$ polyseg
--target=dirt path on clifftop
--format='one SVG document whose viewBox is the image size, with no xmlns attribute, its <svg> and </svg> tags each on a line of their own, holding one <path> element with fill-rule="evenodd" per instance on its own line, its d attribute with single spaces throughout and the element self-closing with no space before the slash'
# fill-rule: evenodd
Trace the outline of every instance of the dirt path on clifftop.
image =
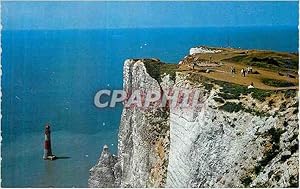
<svg viewBox="0 0 300 189">
<path fill-rule="evenodd" d="M 277 72 L 269 70 L 264 69 L 262 68 L 252 67 L 254 72 L 257 70 L 258 74 L 246 74 L 245 78 L 240 72 L 242 68 L 246 68 L 246 66 L 241 64 L 228 63 L 224 63 L 224 64 L 218 67 L 211 68 L 207 68 L 213 71 L 209 73 L 203 72 L 203 68 L 196 67 L 193 71 L 189 66 L 185 65 L 180 66 L 180 70 L 182 70 L 182 72 L 198 74 L 208 78 L 214 79 L 237 84 L 241 85 L 248 86 L 253 82 L 255 88 L 257 88 L 265 90 L 278 90 L 299 89 L 298 86 L 298 75 L 296 78 L 292 78 L 285 76 L 280 76 Z M 284 87 L 276 87 L 267 85 L 262 82 L 262 79 L 272 79 L 287 82 L 292 83 L 296 86 Z M 231 71 L 231 67 L 235 67 L 236 71 L 236 74 L 232 74 Z"/>
</svg>

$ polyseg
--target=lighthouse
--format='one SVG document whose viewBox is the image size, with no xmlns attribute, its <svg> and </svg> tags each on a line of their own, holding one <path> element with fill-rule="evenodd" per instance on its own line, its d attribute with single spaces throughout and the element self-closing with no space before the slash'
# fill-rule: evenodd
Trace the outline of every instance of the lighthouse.
<svg viewBox="0 0 300 189">
<path fill-rule="evenodd" d="M 51 136 L 50 138 L 51 134 L 50 127 L 48 124 L 45 127 L 45 135 L 44 148 L 44 152 L 43 159 L 46 160 L 55 160 L 56 158 L 56 156 L 52 154 L 51 143 Z"/>
</svg>

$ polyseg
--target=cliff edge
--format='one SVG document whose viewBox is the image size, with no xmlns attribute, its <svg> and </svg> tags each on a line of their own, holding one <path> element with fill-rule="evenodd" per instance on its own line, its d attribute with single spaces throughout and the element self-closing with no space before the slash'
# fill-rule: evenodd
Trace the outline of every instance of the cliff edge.
<svg viewBox="0 0 300 189">
<path fill-rule="evenodd" d="M 297 92 L 298 81 L 297 70 L 294 66 L 295 54 L 279 53 L 256 51 L 201 47 L 201 49 L 193 48 L 191 54 L 187 56 L 177 65 L 164 64 L 159 59 L 150 59 L 126 60 L 124 64 L 124 91 L 144 90 L 166 91 L 170 88 L 177 89 L 196 89 L 200 92 L 197 106 L 189 108 L 153 107 L 146 110 L 135 108 L 124 108 L 122 113 L 118 141 L 118 156 L 112 156 L 105 147 L 98 162 L 90 171 L 89 187 L 298 187 L 299 168 L 298 133 L 298 99 Z M 250 66 L 253 71 L 244 76 L 239 73 L 233 73 L 232 68 L 245 68 Z M 254 87 L 249 87 L 249 81 L 254 81 Z"/>
</svg>

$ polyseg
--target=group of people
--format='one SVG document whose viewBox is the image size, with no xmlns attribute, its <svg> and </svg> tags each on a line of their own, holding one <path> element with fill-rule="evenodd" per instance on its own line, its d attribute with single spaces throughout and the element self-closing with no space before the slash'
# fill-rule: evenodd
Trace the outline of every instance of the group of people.
<svg viewBox="0 0 300 189">
<path fill-rule="evenodd" d="M 231 65 L 231 73 L 234 74 L 236 73 L 236 71 L 235 67 L 232 67 Z"/>
<path fill-rule="evenodd" d="M 193 71 L 196 65 L 196 63 L 193 63 L 192 66 Z"/>
<path fill-rule="evenodd" d="M 253 71 L 252 67 L 248 67 L 246 68 L 242 68 L 241 71 L 241 75 L 245 77 L 247 73 L 248 74 L 253 73 Z M 231 72 L 232 74 L 236 74 L 236 70 L 235 67 L 231 67 Z"/>
<path fill-rule="evenodd" d="M 246 74 L 250 74 L 254 72 L 253 71 L 252 67 L 248 67 L 246 68 L 242 68 L 241 71 L 242 76 L 244 76 L 245 78 Z M 232 74 L 236 74 L 236 68 L 232 66 L 231 67 L 231 72 Z M 252 81 L 251 83 L 248 87 L 248 89 L 250 89 L 254 88 L 254 84 Z"/>
<path fill-rule="evenodd" d="M 245 78 L 246 74 L 250 74 L 254 72 L 253 71 L 252 67 L 246 67 L 248 68 L 243 68 L 241 69 L 241 73 Z"/>
</svg>

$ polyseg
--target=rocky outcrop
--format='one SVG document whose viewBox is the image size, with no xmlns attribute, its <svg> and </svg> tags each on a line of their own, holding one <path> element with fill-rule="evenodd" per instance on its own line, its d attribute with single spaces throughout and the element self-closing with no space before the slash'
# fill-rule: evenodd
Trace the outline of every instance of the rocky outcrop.
<svg viewBox="0 0 300 189">
<path fill-rule="evenodd" d="M 99 162 L 94 167 L 90 169 L 90 175 L 91 175 L 88 181 L 88 185 L 91 187 L 111 188 L 119 186 L 118 185 L 118 183 L 116 183 L 118 175 L 118 171 L 115 167 L 117 160 L 116 156 L 115 156 L 110 153 L 107 145 L 105 145 L 102 152 L 100 156 Z"/>
<path fill-rule="evenodd" d="M 227 84 L 210 80 L 195 79 L 192 74 L 177 72 L 174 83 L 166 73 L 162 78 L 158 79 L 157 74 L 146 68 L 146 63 L 157 64 L 160 60 L 127 60 L 124 65 L 124 89 L 128 92 L 138 89 L 165 90 L 170 87 L 187 89 L 191 88 L 200 90 L 199 104 L 193 108 L 152 108 L 145 110 L 134 108 L 124 108 L 122 114 L 118 142 L 118 154 L 117 158 L 111 155 L 104 149 L 98 164 L 91 169 L 89 187 L 298 187 L 298 154 L 298 99 L 296 94 L 291 95 L 289 91 L 277 92 L 270 95 L 266 95 L 263 99 L 255 97 L 254 93 L 263 94 L 263 91 L 254 91 L 244 92 L 239 95 L 231 94 L 231 98 L 226 98 L 224 87 L 228 88 Z"/>
</svg>

